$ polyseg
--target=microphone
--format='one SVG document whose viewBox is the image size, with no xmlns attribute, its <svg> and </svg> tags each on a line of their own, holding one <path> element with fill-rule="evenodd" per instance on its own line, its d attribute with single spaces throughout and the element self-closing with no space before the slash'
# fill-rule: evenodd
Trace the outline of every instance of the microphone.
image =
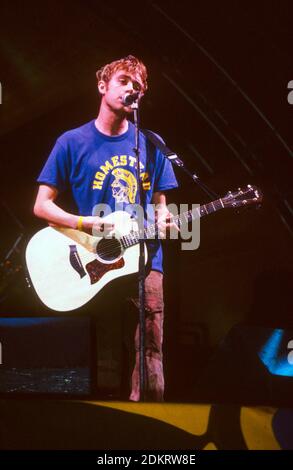
<svg viewBox="0 0 293 470">
<path fill-rule="evenodd" d="M 122 98 L 122 101 L 123 105 L 128 106 L 132 104 L 139 98 L 140 94 L 140 92 L 136 92 L 131 94 L 129 93 L 125 94 Z"/>
</svg>

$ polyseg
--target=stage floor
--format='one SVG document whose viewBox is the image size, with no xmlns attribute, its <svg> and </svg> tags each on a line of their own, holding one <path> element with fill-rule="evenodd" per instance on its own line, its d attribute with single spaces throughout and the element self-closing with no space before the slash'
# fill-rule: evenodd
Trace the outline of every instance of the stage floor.
<svg viewBox="0 0 293 470">
<path fill-rule="evenodd" d="M 172 449 L 207 450 L 236 449 L 267 450 L 293 449 L 293 410 L 282 408 L 243 407 L 238 405 L 182 404 L 164 404 L 45 399 L 28 399 L 11 398 L 0 400 L 0 449 L 64 449 L 113 450 L 117 449 L 132 450 L 148 450 Z"/>
</svg>

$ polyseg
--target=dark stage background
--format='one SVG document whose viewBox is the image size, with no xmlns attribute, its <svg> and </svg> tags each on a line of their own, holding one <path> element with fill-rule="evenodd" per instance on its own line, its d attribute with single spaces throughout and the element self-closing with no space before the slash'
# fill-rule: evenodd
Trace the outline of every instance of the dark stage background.
<svg viewBox="0 0 293 470">
<path fill-rule="evenodd" d="M 201 220 L 201 244 L 197 251 L 181 251 L 179 242 L 165 242 L 166 299 L 165 356 L 167 399 L 183 401 L 206 397 L 197 393 L 196 383 L 231 328 L 242 324 L 267 328 L 290 328 L 293 322 L 292 287 L 293 283 L 292 256 L 293 216 L 292 171 L 292 106 L 288 101 L 288 82 L 293 79 L 292 56 L 292 2 L 283 0 L 250 3 L 242 1 L 217 2 L 213 1 L 143 1 L 137 2 L 71 1 L 57 2 L 1 2 L 0 80 L 2 87 L 2 103 L 0 108 L 1 196 L 1 239 L 0 254 L 2 260 L 23 232 L 9 266 L 2 267 L 0 290 L 2 316 L 37 316 L 50 314 L 26 287 L 22 258 L 26 239 L 45 224 L 33 217 L 32 209 L 36 191 L 35 180 L 57 137 L 63 132 L 94 118 L 98 107 L 95 72 L 102 64 L 132 53 L 145 62 L 149 70 L 149 90 L 143 101 L 141 113 L 142 125 L 161 134 L 168 144 L 203 181 L 221 195 L 250 183 L 262 189 L 265 198 L 260 209 L 222 211 Z M 209 198 L 184 175 L 175 170 L 181 187 L 169 196 L 169 201 L 180 203 L 206 203 Z M 92 313 L 94 307 L 91 303 L 82 313 Z"/>
</svg>

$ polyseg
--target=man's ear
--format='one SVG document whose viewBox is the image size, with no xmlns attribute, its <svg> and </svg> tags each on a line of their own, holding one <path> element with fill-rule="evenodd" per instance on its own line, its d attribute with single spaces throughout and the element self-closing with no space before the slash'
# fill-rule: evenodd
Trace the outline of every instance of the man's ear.
<svg viewBox="0 0 293 470">
<path fill-rule="evenodd" d="M 100 80 L 98 83 L 98 89 L 100 94 L 103 95 L 105 94 L 106 90 L 106 84 L 104 80 Z"/>
</svg>

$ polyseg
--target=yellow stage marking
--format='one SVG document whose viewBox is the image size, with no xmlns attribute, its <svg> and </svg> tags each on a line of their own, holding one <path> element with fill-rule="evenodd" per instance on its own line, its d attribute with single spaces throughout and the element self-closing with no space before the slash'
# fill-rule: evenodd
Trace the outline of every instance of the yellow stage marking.
<svg viewBox="0 0 293 470">
<path fill-rule="evenodd" d="M 213 442 L 209 442 L 202 450 L 218 450 L 214 443 Z"/>
<path fill-rule="evenodd" d="M 276 410 L 272 408 L 251 408 L 241 407 L 241 427 L 243 435 L 249 450 L 280 450 L 280 446 L 275 438 L 272 427 L 272 420 Z"/>
<path fill-rule="evenodd" d="M 148 417 L 162 421 L 197 436 L 204 434 L 207 430 L 211 405 L 172 404 L 146 403 L 107 402 L 86 402 L 92 405 L 102 406 Z"/>
</svg>

